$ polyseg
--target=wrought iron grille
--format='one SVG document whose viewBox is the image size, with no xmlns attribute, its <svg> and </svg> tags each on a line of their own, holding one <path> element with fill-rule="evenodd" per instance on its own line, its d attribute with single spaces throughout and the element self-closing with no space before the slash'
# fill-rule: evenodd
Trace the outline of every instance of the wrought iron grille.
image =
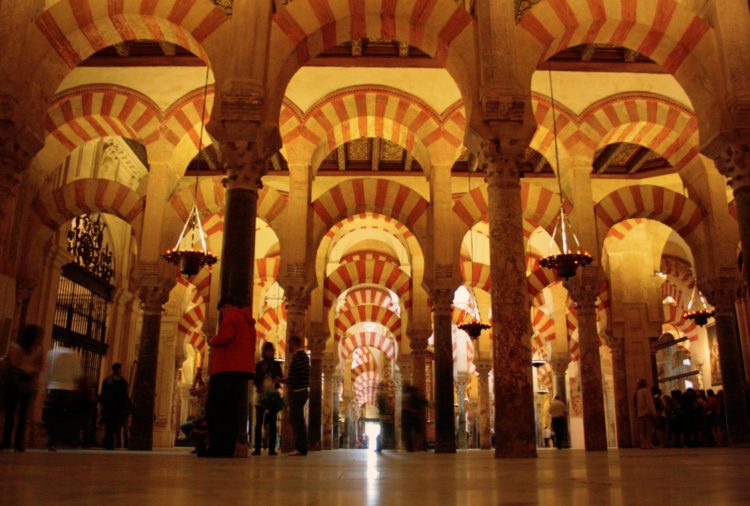
<svg viewBox="0 0 750 506">
<path fill-rule="evenodd" d="M 100 215 L 83 215 L 73 219 L 71 227 L 67 234 L 68 246 L 68 252 L 72 254 L 76 263 L 106 283 L 109 283 L 114 273 L 113 266 L 113 256 L 105 237 L 107 226 Z"/>
</svg>

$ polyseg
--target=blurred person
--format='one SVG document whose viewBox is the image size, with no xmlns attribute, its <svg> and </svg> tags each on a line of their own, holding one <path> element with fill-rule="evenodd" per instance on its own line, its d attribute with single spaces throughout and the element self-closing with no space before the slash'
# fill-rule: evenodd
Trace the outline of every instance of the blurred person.
<svg viewBox="0 0 750 506">
<path fill-rule="evenodd" d="M 682 447 L 683 443 L 682 439 L 683 427 L 682 404 L 682 392 L 679 390 L 673 390 L 666 406 L 666 410 L 668 423 L 669 437 L 669 442 L 671 447 Z"/>
<path fill-rule="evenodd" d="M 73 429 L 76 424 L 75 415 L 75 406 L 77 387 L 77 381 L 81 372 L 81 363 L 80 356 L 74 350 L 64 345 L 52 348 L 47 354 L 47 388 L 43 416 L 48 435 L 47 447 L 49 451 L 55 451 L 58 443 L 77 443 L 79 436 L 73 437 Z"/>
<path fill-rule="evenodd" d="M 107 377 L 103 382 L 99 399 L 102 409 L 102 416 L 105 426 L 105 433 L 103 445 L 106 450 L 113 450 L 122 446 L 122 430 L 130 411 L 131 407 L 130 400 L 128 394 L 128 386 L 127 382 L 122 375 L 122 367 L 120 363 L 116 363 L 112 365 L 112 374 Z"/>
<path fill-rule="evenodd" d="M 234 456 L 238 440 L 242 410 L 248 408 L 244 402 L 249 380 L 253 378 L 255 367 L 255 352 L 256 340 L 255 323 L 250 307 L 240 307 L 240 302 L 231 296 L 225 296 L 218 304 L 221 319 L 218 333 L 209 340 L 210 353 L 208 374 L 210 379 L 206 409 L 206 419 L 208 423 L 208 447 L 199 449 L 198 457 L 212 457 L 229 458 Z"/>
<path fill-rule="evenodd" d="M 35 325 L 25 325 L 21 331 L 16 342 L 11 345 L 3 360 L 5 364 L 5 391 L 4 406 L 5 416 L 3 436 L 0 450 L 9 449 L 13 441 L 13 448 L 19 452 L 25 451 L 25 433 L 28 410 L 35 393 L 39 376 L 44 367 L 44 355 L 41 343 L 43 334 L 42 328 Z"/>
<path fill-rule="evenodd" d="M 272 342 L 264 342 L 261 352 L 262 358 L 256 365 L 254 382 L 256 389 L 256 421 L 254 439 L 254 450 L 252 455 L 260 455 L 263 439 L 263 428 L 267 425 L 267 445 L 268 455 L 272 456 L 276 455 L 277 421 L 279 411 L 283 409 L 283 399 L 279 393 L 280 383 L 283 375 L 280 364 L 275 359 L 275 349 Z"/>
<path fill-rule="evenodd" d="M 292 357 L 286 380 L 289 410 L 289 419 L 293 430 L 295 441 L 295 451 L 289 453 L 288 456 L 305 456 L 308 450 L 307 443 L 307 431 L 304 413 L 304 409 L 309 395 L 310 373 L 310 362 L 304 347 L 304 340 L 298 336 L 291 336 L 288 343 L 290 353 Z"/>
<path fill-rule="evenodd" d="M 559 451 L 563 448 L 567 433 L 567 405 L 561 400 L 559 396 L 555 396 L 551 403 L 550 402 L 549 412 L 552 422 L 552 431 L 554 434 L 554 442 L 555 446 Z"/>
<path fill-rule="evenodd" d="M 637 390 L 635 396 L 635 409 L 638 422 L 640 446 L 641 449 L 654 449 L 653 441 L 654 429 L 656 414 L 656 409 L 654 404 L 654 400 L 648 387 L 645 379 L 641 378 L 637 383 Z"/>
<path fill-rule="evenodd" d="M 662 396 L 662 392 L 658 386 L 653 386 L 651 391 L 656 414 L 655 415 L 654 423 L 655 433 L 654 431 L 655 446 L 660 447 L 667 446 L 666 436 L 667 422 L 665 402 Z"/>
<path fill-rule="evenodd" d="M 424 439 L 422 419 L 427 402 L 417 387 L 407 382 L 404 387 L 404 394 L 402 400 L 402 422 L 404 445 L 407 452 L 412 452 L 416 450 L 424 450 Z"/>
</svg>

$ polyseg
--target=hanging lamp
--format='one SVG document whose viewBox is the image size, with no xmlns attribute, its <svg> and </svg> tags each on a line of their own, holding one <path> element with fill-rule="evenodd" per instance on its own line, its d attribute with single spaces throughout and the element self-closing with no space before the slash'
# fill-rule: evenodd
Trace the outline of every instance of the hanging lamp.
<svg viewBox="0 0 750 506">
<path fill-rule="evenodd" d="M 575 276 L 578 267 L 584 267 L 590 264 L 593 259 L 592 255 L 581 248 L 580 244 L 574 232 L 564 208 L 563 192 L 561 183 L 557 127 L 556 120 L 556 107 L 552 82 L 552 72 L 550 63 L 548 70 L 550 89 L 551 106 L 553 122 L 554 147 L 556 166 L 556 175 L 558 186 L 560 202 L 559 211 L 553 231 L 548 255 L 541 259 L 540 263 L 542 267 L 555 270 L 558 276 L 566 280 Z M 555 245 L 561 253 L 555 253 Z"/>
<path fill-rule="evenodd" d="M 213 266 L 217 261 L 217 257 L 208 250 L 206 236 L 200 218 L 200 213 L 196 204 L 193 204 L 192 208 L 174 248 L 168 250 L 161 256 L 165 261 L 179 267 L 181 273 L 186 276 L 191 276 L 197 274 L 203 266 Z M 207 65 L 204 89 L 200 131 L 198 147 L 198 157 L 202 157 L 202 143 L 208 86 L 209 70 Z M 195 198 L 197 201 L 199 177 L 196 173 L 195 180 Z"/>
<path fill-rule="evenodd" d="M 702 327 L 706 325 L 709 319 L 715 316 L 715 311 L 709 306 L 702 293 L 698 290 L 697 285 L 694 285 L 686 310 L 682 314 L 683 319 L 694 321 L 698 326 Z"/>
<path fill-rule="evenodd" d="M 471 339 L 475 340 L 479 338 L 482 331 L 492 327 L 488 324 L 484 323 L 479 319 L 474 318 L 471 322 L 462 323 L 457 327 L 467 333 Z M 470 229 L 470 247 L 471 261 L 473 264 L 474 258 L 474 232 Z M 471 177 L 472 169 L 469 165 L 468 170 L 469 175 L 468 180 L 468 192 L 470 193 L 472 189 L 471 186 Z M 469 291 L 471 296 L 476 303 L 476 297 L 473 290 L 473 287 L 469 286 Z M 478 304 L 476 310 L 478 314 Z"/>
</svg>

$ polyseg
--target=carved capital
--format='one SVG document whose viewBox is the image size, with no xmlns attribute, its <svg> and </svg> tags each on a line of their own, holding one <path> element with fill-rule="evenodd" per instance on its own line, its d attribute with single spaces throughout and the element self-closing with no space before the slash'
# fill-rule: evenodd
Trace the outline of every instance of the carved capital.
<svg viewBox="0 0 750 506">
<path fill-rule="evenodd" d="M 142 304 L 142 307 L 145 315 L 161 314 L 164 305 L 169 299 L 169 295 L 174 283 L 166 283 L 159 285 L 152 285 L 140 286 L 138 290 L 138 296 Z"/>
<path fill-rule="evenodd" d="M 20 185 L 21 175 L 26 169 L 37 152 L 41 149 L 42 145 L 37 138 L 29 133 L 12 132 L 13 124 L 2 119 L 2 111 L 0 111 L 0 195 L 6 197 L 15 196 Z M 2 105 L 2 96 L 0 96 L 0 109 L 7 106 Z"/>
<path fill-rule="evenodd" d="M 479 159 L 479 165 L 484 174 L 489 185 L 499 185 L 504 186 L 513 185 L 515 186 L 519 185 L 521 175 L 525 170 L 529 168 L 525 156 L 525 149 L 520 149 L 524 146 L 520 143 L 514 144 L 509 140 L 496 140 L 487 140 L 482 143 Z"/>
<path fill-rule="evenodd" d="M 432 304 L 433 312 L 437 315 L 451 315 L 452 311 L 452 304 L 455 292 L 455 290 L 451 287 L 441 287 L 439 288 L 434 288 L 430 290 L 430 300 Z"/>
<path fill-rule="evenodd" d="M 522 123 L 523 121 L 527 102 L 526 97 L 509 94 L 497 89 L 490 88 L 481 91 L 480 102 L 483 120 L 487 123 L 500 122 Z"/>
<path fill-rule="evenodd" d="M 307 340 L 309 349 L 313 358 L 322 358 L 326 348 L 326 344 L 328 336 L 326 335 L 310 335 Z"/>
<path fill-rule="evenodd" d="M 740 285 L 739 281 L 734 278 L 720 278 L 701 284 L 701 287 L 706 297 L 708 303 L 712 305 L 715 311 L 716 317 L 734 317 L 735 313 L 735 303 L 738 297 L 738 289 Z"/>
<path fill-rule="evenodd" d="M 336 381 L 338 365 L 334 362 L 325 361 L 322 365 L 322 372 L 325 376 L 328 381 L 334 382 Z"/>
<path fill-rule="evenodd" d="M 492 370 L 493 366 L 491 360 L 481 359 L 474 362 L 476 369 L 479 374 L 480 381 L 488 381 L 489 374 Z"/>
<path fill-rule="evenodd" d="M 141 261 L 136 266 L 134 270 L 134 276 L 137 281 L 138 291 L 138 298 L 140 299 L 145 314 L 160 314 L 162 310 L 162 306 L 168 301 L 170 292 L 176 283 L 176 277 L 173 269 L 164 262 L 160 261 L 151 262 Z"/>
<path fill-rule="evenodd" d="M 306 285 L 299 283 L 291 283 L 287 282 L 284 287 L 284 298 L 287 309 L 290 313 L 301 314 L 305 313 L 310 304 L 310 296 L 311 290 Z"/>
<path fill-rule="evenodd" d="M 576 278 L 572 278 L 565 281 L 564 284 L 574 302 L 575 302 L 579 312 L 588 312 L 595 313 L 596 309 L 596 300 L 598 293 L 598 288 L 595 283 Z"/>
<path fill-rule="evenodd" d="M 424 354 L 428 345 L 428 341 L 431 331 L 425 329 L 423 330 L 413 330 L 409 331 L 408 336 L 412 354 Z"/>
<path fill-rule="evenodd" d="M 725 143 L 719 153 L 714 159 L 716 166 L 720 173 L 729 179 L 729 184 L 735 191 L 746 186 L 750 186 L 750 144 L 737 144 Z"/>
<path fill-rule="evenodd" d="M 564 358 L 556 358 L 549 362 L 556 377 L 563 377 L 566 375 L 568 367 L 570 362 L 569 358 Z"/>
</svg>

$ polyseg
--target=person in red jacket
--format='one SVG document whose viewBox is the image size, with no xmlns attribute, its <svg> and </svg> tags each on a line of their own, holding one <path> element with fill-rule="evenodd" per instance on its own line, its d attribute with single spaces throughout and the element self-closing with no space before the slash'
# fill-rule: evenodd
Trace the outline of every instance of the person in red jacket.
<svg viewBox="0 0 750 506">
<path fill-rule="evenodd" d="M 233 457 L 239 430 L 240 411 L 243 407 L 243 393 L 247 391 L 248 381 L 253 378 L 255 365 L 255 350 L 256 334 L 251 309 L 247 307 L 241 307 L 233 297 L 225 297 L 219 302 L 220 318 L 219 332 L 208 341 L 210 347 L 209 364 L 209 390 L 206 408 L 206 419 L 208 423 L 208 437 L 209 445 L 207 449 L 199 452 L 199 456 L 222 457 Z"/>
</svg>

